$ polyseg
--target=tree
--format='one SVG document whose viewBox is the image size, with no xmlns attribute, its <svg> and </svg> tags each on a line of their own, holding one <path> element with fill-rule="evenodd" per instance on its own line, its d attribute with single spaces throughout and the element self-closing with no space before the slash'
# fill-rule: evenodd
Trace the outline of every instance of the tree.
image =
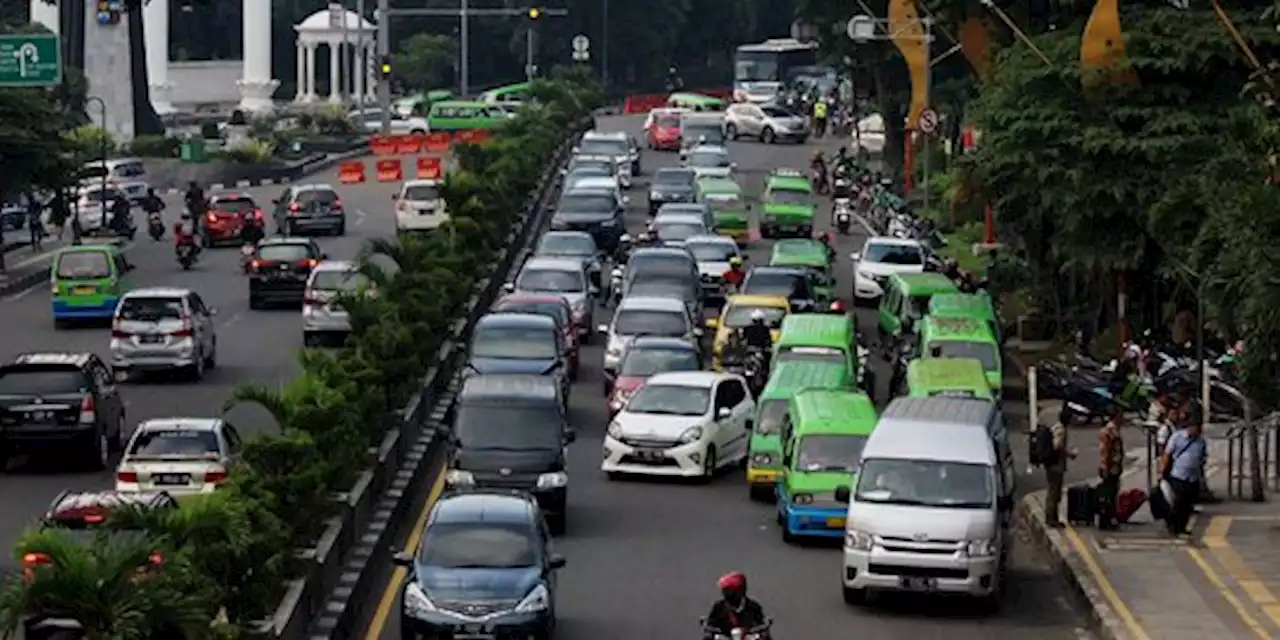
<svg viewBox="0 0 1280 640">
<path fill-rule="evenodd" d="M 458 48 L 456 40 L 447 36 L 430 33 L 420 33 L 413 36 L 401 45 L 401 52 L 395 55 L 395 72 L 411 88 L 422 91 L 448 86 L 450 77 L 458 62 Z"/>
<path fill-rule="evenodd" d="M 72 158 L 73 145 L 62 134 L 75 126 L 47 92 L 37 89 L 1 89 L 0 94 L 0 166 L 5 167 L 0 173 L 0 197 L 32 189 L 55 189 L 74 182 L 75 165 Z"/>
</svg>

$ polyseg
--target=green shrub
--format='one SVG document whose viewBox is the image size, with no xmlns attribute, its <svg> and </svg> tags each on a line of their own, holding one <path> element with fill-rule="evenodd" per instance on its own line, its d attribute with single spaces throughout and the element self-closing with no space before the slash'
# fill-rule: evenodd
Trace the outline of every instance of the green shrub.
<svg viewBox="0 0 1280 640">
<path fill-rule="evenodd" d="M 130 143 L 128 152 L 133 156 L 145 158 L 173 158 L 179 155 L 181 140 L 171 137 L 146 135 L 137 137 Z"/>
<path fill-rule="evenodd" d="M 232 162 L 244 164 L 265 164 L 271 161 L 275 151 L 275 145 L 269 140 L 257 140 L 249 139 L 237 146 L 224 152 L 224 157 Z"/>
<path fill-rule="evenodd" d="M 66 135 L 78 155 L 85 158 L 98 159 L 103 157 L 104 150 L 108 157 L 114 154 L 118 146 L 111 134 L 103 128 L 95 125 L 86 125 L 75 128 Z"/>
</svg>

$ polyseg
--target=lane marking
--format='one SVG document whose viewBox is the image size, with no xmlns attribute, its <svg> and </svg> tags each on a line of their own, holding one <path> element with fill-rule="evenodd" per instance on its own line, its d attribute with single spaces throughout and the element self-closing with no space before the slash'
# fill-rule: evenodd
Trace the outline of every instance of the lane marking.
<svg viewBox="0 0 1280 640">
<path fill-rule="evenodd" d="M 1216 587 L 1222 596 L 1236 611 L 1246 625 L 1261 639 L 1268 640 L 1272 636 L 1264 630 L 1257 620 L 1252 617 L 1242 603 L 1216 573 L 1198 549 L 1187 549 L 1188 554 L 1197 565 L 1208 581 Z"/>
<path fill-rule="evenodd" d="M 354 211 L 356 219 L 353 226 L 360 226 L 364 223 L 367 214 L 362 210 L 358 209 Z"/>
<path fill-rule="evenodd" d="M 399 588 L 407 576 L 408 568 L 397 566 L 387 584 L 365 636 L 365 640 L 379 640 L 383 635 L 394 605 L 399 595 Z M 446 471 L 442 466 L 416 520 L 404 547 L 405 552 L 415 553 L 421 539 L 430 510 L 443 491 Z"/>
<path fill-rule="evenodd" d="M 1129 629 L 1135 640 L 1152 640 L 1120 596 L 1115 588 L 1106 576 L 1091 552 L 1079 535 L 1072 527 L 1065 527 L 1063 531 L 1068 541 L 1075 549 L 1111 607 Z"/>
<path fill-rule="evenodd" d="M 1227 516 L 1215 516 L 1211 520 L 1202 540 L 1226 573 L 1236 582 L 1249 598 L 1276 626 L 1280 627 L 1280 603 L 1271 592 L 1264 581 L 1260 579 L 1228 541 L 1228 533 L 1234 518 Z M 1238 612 L 1248 621 L 1247 615 L 1237 607 Z"/>
</svg>

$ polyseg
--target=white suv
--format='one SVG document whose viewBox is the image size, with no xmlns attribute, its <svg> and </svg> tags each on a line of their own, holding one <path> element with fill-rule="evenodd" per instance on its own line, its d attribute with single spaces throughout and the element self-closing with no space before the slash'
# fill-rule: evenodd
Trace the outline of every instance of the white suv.
<svg viewBox="0 0 1280 640">
<path fill-rule="evenodd" d="M 918 241 L 891 237 L 880 236 L 867 238 L 861 252 L 855 252 L 850 256 L 854 263 L 855 278 L 854 295 L 856 304 L 869 304 L 879 299 L 883 292 L 883 285 L 890 275 L 897 274 L 919 273 L 923 272 L 926 259 L 926 250 Z"/>
<path fill-rule="evenodd" d="M 404 183 L 400 191 L 394 196 L 395 206 L 396 226 L 398 231 L 427 231 L 436 229 L 448 219 L 446 205 L 438 190 L 439 180 L 409 180 Z"/>
<path fill-rule="evenodd" d="M 216 365 L 217 338 L 213 319 L 217 310 L 206 306 L 198 294 L 188 289 L 156 287 L 134 290 L 124 295 L 117 306 L 113 320 L 110 346 L 112 365 L 118 371 L 134 373 L 179 369 L 186 370 L 195 379 L 202 379 L 206 370 Z"/>
<path fill-rule="evenodd" d="M 351 330 L 349 313 L 334 302 L 339 295 L 354 293 L 363 289 L 367 291 L 370 285 L 368 279 L 357 270 L 357 263 L 350 261 L 326 260 L 320 262 L 312 271 L 305 287 L 302 311 L 304 345 L 309 347 L 317 344 L 325 337 L 344 338 Z"/>
</svg>

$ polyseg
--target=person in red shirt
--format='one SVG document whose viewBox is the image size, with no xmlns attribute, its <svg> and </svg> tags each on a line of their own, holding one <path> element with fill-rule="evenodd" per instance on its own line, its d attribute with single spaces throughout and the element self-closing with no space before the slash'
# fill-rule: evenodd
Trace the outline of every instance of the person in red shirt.
<svg viewBox="0 0 1280 640">
<path fill-rule="evenodd" d="M 726 287 L 736 291 L 737 287 L 740 286 L 745 276 L 742 266 L 742 259 L 736 256 L 731 258 L 729 262 L 730 267 L 721 275 Z"/>
</svg>

